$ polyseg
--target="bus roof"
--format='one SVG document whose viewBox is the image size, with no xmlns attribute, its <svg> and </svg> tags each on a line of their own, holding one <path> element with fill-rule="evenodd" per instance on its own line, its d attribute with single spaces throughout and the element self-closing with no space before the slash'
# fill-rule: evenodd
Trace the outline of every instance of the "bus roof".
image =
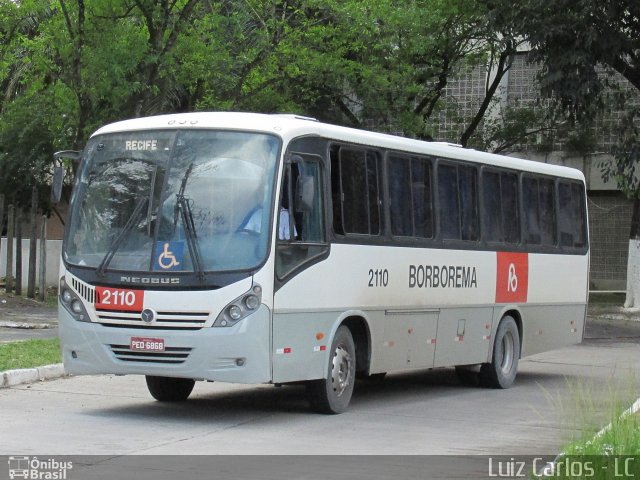
<svg viewBox="0 0 640 480">
<path fill-rule="evenodd" d="M 275 134 L 287 141 L 299 136 L 312 135 L 355 144 L 480 163 L 501 167 L 575 179 L 584 182 L 583 172 L 573 168 L 478 151 L 445 142 L 431 142 L 411 139 L 403 137 L 322 123 L 312 118 L 287 114 L 269 114 L 226 112 L 195 112 L 147 117 L 126 120 L 106 125 L 92 135 L 130 131 L 185 128 L 216 129 L 251 131 Z"/>
</svg>

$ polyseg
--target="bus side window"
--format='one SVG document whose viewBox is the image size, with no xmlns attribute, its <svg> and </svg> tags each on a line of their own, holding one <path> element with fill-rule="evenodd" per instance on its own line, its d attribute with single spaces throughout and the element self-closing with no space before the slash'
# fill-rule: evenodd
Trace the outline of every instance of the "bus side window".
<svg viewBox="0 0 640 480">
<path fill-rule="evenodd" d="M 484 239 L 489 242 L 514 244 L 520 241 L 520 227 L 518 209 L 518 178 L 515 173 L 486 170 L 482 173 L 483 189 L 483 231 Z"/>
<path fill-rule="evenodd" d="M 460 192 L 460 200 L 461 240 L 475 241 L 479 240 L 478 213 L 477 171 L 476 167 L 464 166 L 458 166 L 458 180 Z"/>
<path fill-rule="evenodd" d="M 585 220 L 584 190 L 580 184 L 560 181 L 558 186 L 559 204 L 559 237 L 561 246 L 571 248 L 580 248 L 584 247 L 586 243 Z"/>
<path fill-rule="evenodd" d="M 525 223 L 526 237 L 526 242 L 530 244 L 550 246 L 554 246 L 556 242 L 556 227 L 554 202 L 554 182 L 550 179 L 528 176 L 523 177 L 522 187 L 523 189 L 523 204 L 525 215 L 524 219 Z"/>
<path fill-rule="evenodd" d="M 441 237 L 446 240 L 454 240 L 477 241 L 479 237 L 477 177 L 477 169 L 471 166 L 461 165 L 456 165 L 441 163 L 438 168 L 438 177 L 440 221 Z"/>
<path fill-rule="evenodd" d="M 411 157 L 395 154 L 388 156 L 387 167 L 387 173 L 389 192 L 389 204 L 392 235 L 397 236 L 427 238 L 433 238 L 433 213 L 431 183 L 431 164 L 428 159 L 420 157 Z"/>
<path fill-rule="evenodd" d="M 460 239 L 460 228 L 458 183 L 457 178 L 457 168 L 451 165 L 441 164 L 438 168 L 438 183 L 440 219 L 440 231 L 443 239 Z"/>
<path fill-rule="evenodd" d="M 514 173 L 502 173 L 500 182 L 502 215 L 503 227 L 503 240 L 507 243 L 514 244 L 520 242 L 520 218 L 518 204 L 518 176 Z"/>
<path fill-rule="evenodd" d="M 331 151 L 331 164 L 333 211 L 333 226 L 336 233 L 342 235 L 356 234 L 378 236 L 381 232 L 381 190 L 380 185 L 381 177 L 379 156 L 377 152 L 354 148 L 334 146 Z"/>
<path fill-rule="evenodd" d="M 321 163 L 312 155 L 293 155 L 294 161 L 286 167 L 280 198 L 279 212 L 276 218 L 277 224 L 277 246 L 276 273 L 279 278 L 284 278 L 294 270 L 310 260 L 317 257 L 326 251 L 322 174 Z"/>
</svg>

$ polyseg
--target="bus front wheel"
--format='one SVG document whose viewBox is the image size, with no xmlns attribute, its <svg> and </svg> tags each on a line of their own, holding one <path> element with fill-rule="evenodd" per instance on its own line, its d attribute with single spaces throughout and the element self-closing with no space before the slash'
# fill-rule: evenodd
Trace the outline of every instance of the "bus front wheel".
<svg viewBox="0 0 640 480">
<path fill-rule="evenodd" d="M 491 363 L 482 364 L 480 374 L 480 382 L 483 387 L 505 389 L 510 387 L 513 383 L 516 377 L 520 352 L 520 338 L 518 328 L 515 319 L 508 315 L 503 317 L 498 327 L 495 338 Z"/>
<path fill-rule="evenodd" d="M 194 387 L 195 381 L 192 379 L 155 376 L 146 376 L 146 381 L 149 392 L 156 400 L 164 402 L 177 402 L 184 401 L 188 398 Z"/>
<path fill-rule="evenodd" d="M 338 328 L 334 337 L 331 347 L 326 378 L 308 382 L 307 386 L 311 404 L 314 409 L 322 413 L 342 413 L 347 409 L 352 395 L 355 381 L 356 364 L 355 347 L 352 335 L 349 329 L 343 325 Z"/>
</svg>

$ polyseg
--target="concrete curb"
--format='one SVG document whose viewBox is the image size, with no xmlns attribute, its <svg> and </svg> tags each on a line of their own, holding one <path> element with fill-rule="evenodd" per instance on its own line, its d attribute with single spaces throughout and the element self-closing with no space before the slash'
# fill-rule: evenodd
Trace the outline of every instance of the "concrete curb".
<svg viewBox="0 0 640 480">
<path fill-rule="evenodd" d="M 591 318 L 598 320 L 609 321 L 623 321 L 640 322 L 640 317 L 636 314 L 631 315 L 623 313 L 611 313 L 607 314 L 600 314 L 591 316 Z"/>
<path fill-rule="evenodd" d="M 34 368 L 9 370 L 8 371 L 0 372 L 0 388 L 6 388 L 23 384 L 35 383 L 35 382 L 59 378 L 70 375 L 65 371 L 62 363 L 58 363 Z"/>
<path fill-rule="evenodd" d="M 630 407 L 621 414 L 619 418 L 622 419 L 630 415 L 637 414 L 640 409 L 640 398 L 638 398 Z M 594 435 L 594 439 L 599 438 L 612 428 L 612 422 L 607 425 Z"/>
<path fill-rule="evenodd" d="M 25 329 L 46 329 L 57 328 L 57 324 L 43 323 L 16 322 L 6 321 L 0 321 L 0 328 Z"/>
<path fill-rule="evenodd" d="M 555 464 L 559 462 L 561 458 L 565 456 L 564 452 L 559 453 L 552 462 L 548 462 L 537 474 L 538 477 L 551 477 L 555 476 Z M 638 398 L 631 406 L 620 415 L 620 419 L 624 418 L 630 415 L 637 414 L 640 410 L 640 398 Z M 590 442 L 597 439 L 603 435 L 612 428 L 612 423 L 611 422 L 595 434 Z"/>
</svg>

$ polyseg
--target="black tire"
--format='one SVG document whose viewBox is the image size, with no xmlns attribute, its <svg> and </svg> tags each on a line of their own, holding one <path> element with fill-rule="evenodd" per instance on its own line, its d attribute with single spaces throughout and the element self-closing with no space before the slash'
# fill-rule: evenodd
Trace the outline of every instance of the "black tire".
<svg viewBox="0 0 640 480">
<path fill-rule="evenodd" d="M 483 387 L 505 389 L 510 387 L 513 383 L 516 377 L 520 353 L 520 337 L 516 322 L 514 318 L 507 315 L 501 320 L 496 333 L 493 349 L 492 359 L 491 363 L 482 364 L 480 374 L 480 382 Z"/>
<path fill-rule="evenodd" d="M 176 402 L 185 401 L 189 396 L 193 389 L 196 381 L 192 379 L 155 376 L 146 376 L 146 381 L 149 392 L 156 400 L 163 402 Z"/>
<path fill-rule="evenodd" d="M 349 329 L 343 325 L 338 328 L 332 342 L 326 374 L 326 378 L 308 382 L 307 387 L 310 401 L 313 408 L 318 412 L 332 414 L 343 413 L 347 408 L 352 396 L 355 380 L 356 364 L 355 347 L 352 335 Z"/>
<path fill-rule="evenodd" d="M 461 384 L 465 386 L 471 387 L 475 387 L 479 386 L 479 372 L 475 371 L 462 367 L 455 366 L 455 370 L 456 374 Z"/>
</svg>

